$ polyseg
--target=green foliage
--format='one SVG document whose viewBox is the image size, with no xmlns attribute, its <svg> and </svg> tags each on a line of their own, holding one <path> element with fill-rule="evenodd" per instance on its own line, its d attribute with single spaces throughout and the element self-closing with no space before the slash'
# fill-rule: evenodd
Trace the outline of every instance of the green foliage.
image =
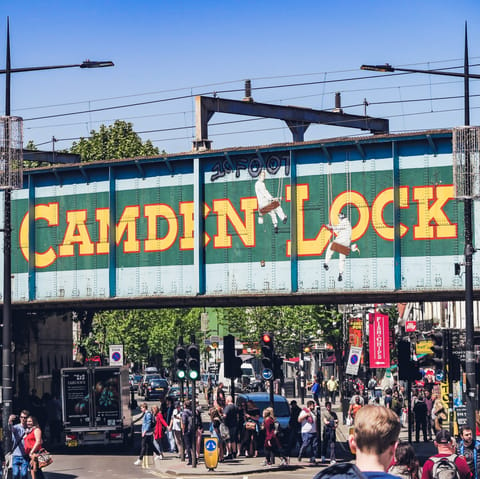
<svg viewBox="0 0 480 479">
<path fill-rule="evenodd" d="M 91 136 L 88 138 L 81 138 L 79 142 L 73 142 L 70 152 L 79 154 L 84 162 L 99 161 L 103 160 L 127 158 L 141 156 L 153 156 L 159 154 L 159 150 L 148 140 L 143 143 L 140 137 L 133 130 L 133 125 L 127 121 L 116 120 L 114 124 L 109 126 L 101 125 L 98 132 L 94 130 L 90 131 Z"/>
<path fill-rule="evenodd" d="M 203 336 L 200 332 L 200 318 L 203 310 L 199 308 L 184 309 L 134 310 L 106 311 L 95 314 L 91 323 L 90 334 L 85 334 L 80 344 L 85 349 L 87 356 L 101 355 L 108 356 L 108 345 L 113 344 L 123 344 L 125 359 L 140 364 L 158 355 L 162 355 L 165 366 L 170 367 L 174 349 L 181 335 L 187 344 L 192 334 L 196 335 L 196 342 L 200 343 Z M 233 308 L 218 309 L 216 312 L 226 330 L 251 347 L 256 348 L 263 332 L 270 332 L 274 334 L 276 351 L 282 357 L 296 357 L 303 347 L 319 340 L 332 344 L 340 362 L 343 351 L 343 340 L 342 315 L 332 306 L 319 305 L 317 306 L 280 306 Z"/>
<path fill-rule="evenodd" d="M 164 359 L 164 366 L 169 366 L 173 351 L 179 336 L 183 336 L 188 343 L 190 335 L 200 330 L 200 317 L 201 309 L 192 309 L 130 310 L 106 311 L 95 314 L 92 322 L 91 333 L 82 340 L 81 344 L 85 349 L 88 356 L 101 355 L 108 356 L 108 347 L 112 344 L 123 344 L 126 361 L 130 362 L 141 363 L 157 355 L 162 355 Z"/>
</svg>

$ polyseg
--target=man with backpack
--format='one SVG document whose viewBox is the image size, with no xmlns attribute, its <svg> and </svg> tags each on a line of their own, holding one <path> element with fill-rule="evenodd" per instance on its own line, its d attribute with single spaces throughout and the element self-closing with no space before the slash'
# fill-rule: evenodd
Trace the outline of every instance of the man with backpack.
<svg viewBox="0 0 480 479">
<path fill-rule="evenodd" d="M 474 479 L 479 479 L 479 464 L 480 442 L 479 440 L 473 441 L 472 427 L 466 426 L 461 429 L 460 438 L 461 436 L 461 441 L 457 444 L 456 453 L 464 457 L 473 475 Z"/>
<path fill-rule="evenodd" d="M 465 458 L 455 453 L 455 447 L 450 432 L 442 428 L 436 435 L 434 443 L 438 450 L 437 454 L 427 459 L 423 467 L 422 475 L 422 479 L 472 479 L 472 474 Z"/>
<path fill-rule="evenodd" d="M 397 479 L 399 478 L 386 472 L 391 465 L 398 442 L 400 430 L 400 422 L 397 414 L 393 411 L 382 406 L 366 405 L 357 411 L 354 427 L 354 433 L 349 436 L 349 445 L 352 452 L 356 454 L 355 464 L 343 463 L 332 465 L 317 474 L 313 479 Z"/>
<path fill-rule="evenodd" d="M 193 455 L 194 433 L 193 415 L 192 408 L 192 404 L 190 400 L 186 400 L 184 403 L 184 407 L 181 418 L 181 423 L 182 431 L 185 453 L 187 457 L 187 464 L 188 466 L 192 465 Z"/>
</svg>

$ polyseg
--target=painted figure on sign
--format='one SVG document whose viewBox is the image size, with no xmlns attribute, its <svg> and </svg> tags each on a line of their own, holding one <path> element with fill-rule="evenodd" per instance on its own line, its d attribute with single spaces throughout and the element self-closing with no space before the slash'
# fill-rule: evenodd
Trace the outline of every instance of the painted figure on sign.
<svg viewBox="0 0 480 479">
<path fill-rule="evenodd" d="M 280 198 L 273 197 L 267 189 L 264 181 L 266 175 L 263 169 L 259 174 L 258 178 L 255 184 L 255 191 L 257 198 L 259 214 L 258 223 L 263 225 L 263 215 L 269 214 L 271 218 L 275 233 L 278 233 L 278 223 L 277 216 L 285 225 L 287 221 L 287 218 L 280 204 Z"/>
<path fill-rule="evenodd" d="M 327 228 L 336 235 L 335 239 L 330 243 L 327 249 L 324 265 L 324 270 L 329 271 L 329 264 L 334 252 L 339 252 L 339 263 L 338 267 L 339 271 L 338 281 L 342 281 L 345 265 L 346 256 L 352 251 L 360 252 L 358 247 L 355 243 L 351 246 L 352 229 L 350 221 L 344 213 L 340 212 L 338 215 L 339 222 L 335 225 L 327 225 Z"/>
</svg>

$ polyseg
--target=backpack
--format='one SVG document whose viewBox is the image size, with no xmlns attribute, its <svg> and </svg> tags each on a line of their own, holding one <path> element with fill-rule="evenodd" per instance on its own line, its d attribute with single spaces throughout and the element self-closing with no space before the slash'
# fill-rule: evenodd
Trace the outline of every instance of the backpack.
<svg viewBox="0 0 480 479">
<path fill-rule="evenodd" d="M 150 421 L 151 429 L 153 429 L 154 430 L 156 426 L 156 420 L 154 415 L 150 411 Z"/>
<path fill-rule="evenodd" d="M 433 463 L 432 474 L 433 479 L 460 479 L 460 475 L 456 466 L 455 461 L 458 456 L 457 454 L 453 454 L 446 457 L 430 457 L 430 459 Z"/>
<path fill-rule="evenodd" d="M 313 479 L 366 479 L 366 477 L 358 468 L 355 464 L 347 463 L 341 463 L 329 467 L 321 471 L 315 475 Z"/>
<path fill-rule="evenodd" d="M 186 434 L 191 434 L 193 430 L 193 414 L 189 409 L 185 409 L 183 412 L 182 419 L 184 423 L 184 430 Z"/>
</svg>

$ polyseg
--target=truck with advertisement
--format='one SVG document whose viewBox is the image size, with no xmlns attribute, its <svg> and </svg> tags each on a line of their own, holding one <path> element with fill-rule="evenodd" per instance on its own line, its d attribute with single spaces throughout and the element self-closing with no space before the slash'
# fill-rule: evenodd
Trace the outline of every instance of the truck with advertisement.
<svg viewBox="0 0 480 479">
<path fill-rule="evenodd" d="M 74 447 L 92 445 L 122 445 L 128 443 L 133 437 L 132 417 L 129 402 L 130 398 L 128 368 L 123 366 L 97 366 L 91 364 L 86 367 L 65 368 L 61 370 L 61 388 L 62 418 L 65 437 L 65 444 L 69 447 Z"/>
</svg>

